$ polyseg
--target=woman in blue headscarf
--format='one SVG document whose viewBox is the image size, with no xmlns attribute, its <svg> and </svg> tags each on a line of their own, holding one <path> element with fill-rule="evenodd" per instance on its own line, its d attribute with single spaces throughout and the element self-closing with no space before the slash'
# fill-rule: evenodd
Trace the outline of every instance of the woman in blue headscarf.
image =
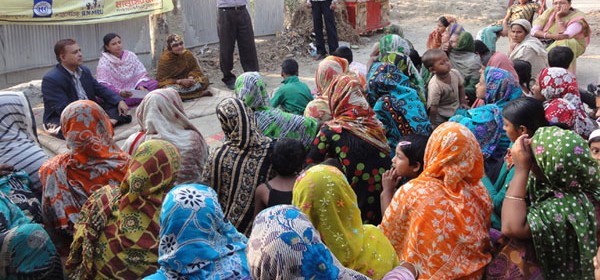
<svg viewBox="0 0 600 280">
<path fill-rule="evenodd" d="M 251 279 L 245 253 L 247 238 L 235 229 L 233 225 L 226 220 L 217 198 L 217 194 L 212 188 L 197 184 L 179 185 L 169 192 L 163 203 L 160 221 L 161 228 L 159 250 L 159 261 L 160 269 L 154 274 L 145 278 L 151 280 L 162 279 Z"/>
<path fill-rule="evenodd" d="M 377 63 L 372 70 L 369 76 L 367 98 L 370 104 L 375 112 L 378 119 L 382 122 L 386 132 L 386 137 L 393 153 L 401 137 L 408 135 L 415 134 L 427 136 L 431 134 L 432 128 L 427 115 L 425 107 L 421 101 L 415 89 L 409 87 L 409 79 L 399 68 L 392 64 L 388 63 Z"/>
</svg>

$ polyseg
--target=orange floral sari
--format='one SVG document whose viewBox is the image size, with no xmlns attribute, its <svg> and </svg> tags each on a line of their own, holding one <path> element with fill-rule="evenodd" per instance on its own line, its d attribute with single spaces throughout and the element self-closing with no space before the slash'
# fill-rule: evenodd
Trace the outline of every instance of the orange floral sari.
<svg viewBox="0 0 600 280">
<path fill-rule="evenodd" d="M 423 279 L 480 279 L 486 265 L 491 261 L 489 234 L 491 220 L 492 204 L 489 194 L 481 182 L 484 173 L 482 153 L 473 134 L 461 124 L 446 122 L 438 127 L 431 136 L 425 151 L 424 164 L 425 168 L 421 175 L 401 187 L 395 194 L 393 200 L 387 209 L 380 227 L 395 248 L 399 258 L 415 265 L 420 272 Z"/>
</svg>

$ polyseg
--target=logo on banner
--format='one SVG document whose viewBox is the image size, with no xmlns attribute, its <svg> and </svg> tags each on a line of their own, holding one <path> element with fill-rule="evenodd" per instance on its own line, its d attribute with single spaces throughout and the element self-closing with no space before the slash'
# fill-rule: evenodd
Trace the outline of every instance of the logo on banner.
<svg viewBox="0 0 600 280">
<path fill-rule="evenodd" d="M 52 15 L 52 0 L 34 0 L 33 12 L 33 16 L 36 17 L 51 17 Z"/>
<path fill-rule="evenodd" d="M 83 4 L 83 8 L 81 14 L 83 16 L 95 16 L 102 15 L 104 12 L 104 0 L 83 0 L 82 3 Z"/>
</svg>

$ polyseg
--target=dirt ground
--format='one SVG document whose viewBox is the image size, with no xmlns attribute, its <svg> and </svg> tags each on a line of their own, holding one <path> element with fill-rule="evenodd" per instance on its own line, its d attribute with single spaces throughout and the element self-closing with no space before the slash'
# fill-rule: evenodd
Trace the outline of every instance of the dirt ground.
<svg viewBox="0 0 600 280">
<path fill-rule="evenodd" d="M 450 15 L 456 17 L 466 30 L 474 35 L 482 28 L 503 18 L 506 10 L 506 0 L 467 1 L 463 0 L 390 0 L 390 19 L 392 24 L 396 24 L 402 27 L 406 38 L 412 42 L 421 55 L 426 49 L 426 42 L 428 34 L 435 26 L 437 18 L 441 15 Z M 291 23 L 294 27 L 274 36 L 263 37 L 257 38 L 257 48 L 260 67 L 270 92 L 280 85 L 281 80 L 280 73 L 280 63 L 287 57 L 292 57 L 297 60 L 300 66 L 300 78 L 310 86 L 314 88 L 314 77 L 318 62 L 313 61 L 308 54 L 310 40 L 308 36 L 312 30 L 310 11 L 306 9 L 293 18 Z M 600 52 L 600 11 L 588 12 L 586 18 L 592 27 L 593 33 L 592 40 L 585 53 L 578 60 L 577 74 L 578 80 L 581 85 L 599 81 Z M 339 24 L 345 20 L 342 6 L 337 13 L 338 31 L 342 44 L 349 43 L 353 46 L 354 60 L 366 63 L 373 45 L 382 35 L 381 31 L 369 36 L 359 36 L 345 24 Z M 208 53 L 204 50 L 204 55 L 199 54 L 201 65 L 210 77 L 214 87 L 226 89 L 220 80 L 221 76 L 218 60 L 218 46 L 212 45 Z M 499 38 L 497 50 L 508 53 L 508 38 Z M 243 72 L 236 54 L 236 60 L 234 73 L 239 74 Z"/>
</svg>

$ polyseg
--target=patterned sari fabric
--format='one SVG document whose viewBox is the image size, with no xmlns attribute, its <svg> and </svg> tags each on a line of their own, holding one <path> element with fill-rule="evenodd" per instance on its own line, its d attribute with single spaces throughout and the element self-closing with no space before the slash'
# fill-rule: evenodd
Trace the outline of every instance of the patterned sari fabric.
<svg viewBox="0 0 600 280">
<path fill-rule="evenodd" d="M 171 51 L 165 50 L 161 55 L 158 64 L 156 77 L 159 82 L 159 87 L 167 87 L 175 89 L 180 95 L 183 100 L 193 99 L 202 96 L 202 92 L 208 88 L 209 84 L 209 79 L 201 70 L 197 59 L 191 51 L 185 50 L 180 56 Z M 177 79 L 185 79 L 189 77 L 193 77 L 195 84 L 188 88 L 176 84 Z"/>
<path fill-rule="evenodd" d="M 489 104 L 469 110 L 460 115 L 456 115 L 449 119 L 449 121 L 459 123 L 467 127 L 475 136 L 481 149 L 484 159 L 488 159 L 494 152 L 499 142 L 501 133 L 503 129 L 503 122 L 500 108 L 494 104 Z"/>
<path fill-rule="evenodd" d="M 271 169 L 270 157 L 272 148 L 272 141 L 260 133 L 256 126 L 256 120 L 253 113 L 241 100 L 234 98 L 225 98 L 217 107 L 217 114 L 226 138 L 222 146 L 211 152 L 210 157 L 204 171 L 202 182 L 215 189 L 218 195 L 219 203 L 224 209 L 225 216 L 238 230 L 246 235 L 250 234 L 250 229 L 253 217 L 254 205 L 254 193 L 258 185 L 268 180 L 270 175 Z"/>
<path fill-rule="evenodd" d="M 411 48 L 409 43 L 405 39 L 398 35 L 394 34 L 388 34 L 381 38 L 379 42 L 379 59 L 381 60 L 386 56 L 391 53 L 403 54 L 406 56 L 410 55 Z"/>
<path fill-rule="evenodd" d="M 31 186 L 31 182 L 26 172 L 20 171 L 21 172 L 16 172 L 0 177 L 0 192 L 7 196 L 9 200 L 22 210 L 25 215 L 34 223 L 43 224 L 43 218 L 40 201 L 34 195 L 29 186 Z"/>
<path fill-rule="evenodd" d="M 417 69 L 414 65 L 409 56 L 402 53 L 390 53 L 379 60 L 383 63 L 389 63 L 394 65 L 400 69 L 404 75 L 408 76 L 408 86 L 415 90 L 422 103 L 426 104 L 425 93 L 425 84 L 422 77 Z M 378 68 L 375 62 L 371 67 L 370 74 Z M 369 79 L 371 76 L 369 74 Z"/>
<path fill-rule="evenodd" d="M 575 132 L 554 127 L 539 128 L 533 137 L 531 146 L 535 160 L 545 178 L 541 179 L 531 177 L 527 187 L 531 204 L 528 208 L 527 220 L 529 224 L 537 257 L 547 278 L 594 279 L 594 268 L 591 260 L 596 254 L 598 245 L 597 238 L 597 220 L 595 214 L 594 202 L 600 201 L 600 176 L 597 163 L 592 157 L 585 140 L 580 137 Z"/>
<path fill-rule="evenodd" d="M 389 154 L 391 149 L 387 144 L 385 133 L 381 123 L 376 117 L 375 112 L 371 109 L 361 88 L 360 83 L 357 79 L 346 75 L 342 75 L 335 78 L 331 85 L 327 90 L 327 94 L 329 97 L 329 107 L 332 114 L 333 120 L 326 122 L 329 128 L 335 132 L 340 133 L 343 129 L 362 139 L 372 145 L 376 147 L 382 152 Z"/>
<path fill-rule="evenodd" d="M 330 280 L 343 279 L 365 280 L 370 279 L 355 271 L 344 267 L 332 252 L 321 241 L 320 234 L 311 223 L 308 217 L 297 208 L 289 205 L 278 205 L 264 210 L 257 215 L 248 243 L 248 260 L 253 279 L 260 280 L 316 279 Z"/>
<path fill-rule="evenodd" d="M 514 65 L 511 59 L 505 54 L 501 52 L 495 52 L 491 57 L 488 62 L 486 66 L 489 66 L 498 68 L 503 69 L 511 73 L 516 81 L 519 82 L 519 78 L 517 73 L 515 69 L 514 70 Z"/>
<path fill-rule="evenodd" d="M 163 199 L 173 185 L 175 175 L 179 168 L 181 159 L 175 146 L 163 140 L 148 140 L 139 146 L 130 160 L 126 177 L 119 187 L 108 185 L 93 193 L 82 209 L 78 222 L 66 267 L 71 279 L 137 279 L 155 272 L 157 267 L 160 224 L 159 219 Z"/>
<path fill-rule="evenodd" d="M 390 205 L 387 209 L 380 227 L 395 248 L 399 258 L 415 265 L 420 272 L 423 279 L 480 279 L 491 258 L 489 252 L 489 231 L 492 208 L 492 203 L 487 191 L 481 182 L 483 175 L 483 158 L 476 139 L 469 129 L 458 123 L 446 122 L 437 127 L 429 139 L 425 152 L 423 172 L 416 178 L 410 181 L 396 192 Z"/>
<path fill-rule="evenodd" d="M 428 136 L 432 132 L 432 127 L 429 121 L 425 107 L 419 98 L 415 90 L 408 86 L 408 77 L 403 74 L 395 65 L 386 63 L 375 63 L 372 68 L 373 70 L 370 76 L 368 86 L 369 89 L 367 98 L 377 117 L 382 123 L 385 129 L 388 143 L 393 152 L 401 137 L 408 135 L 415 134 Z"/>
<path fill-rule="evenodd" d="M 582 27 L 581 31 L 570 39 L 558 40 L 554 41 L 551 45 L 547 47 L 547 51 L 548 51 L 557 46 L 565 46 L 570 48 L 573 52 L 576 58 L 582 55 L 585 51 L 587 46 L 589 45 L 592 32 L 590 26 L 585 19 L 585 13 L 574 8 L 567 16 L 561 18 L 562 21 L 566 22 L 566 27 L 572 24 L 579 23 Z M 533 22 L 533 26 L 539 30 L 553 34 L 560 34 L 559 26 L 557 25 L 555 20 L 556 14 L 554 7 L 547 10 Z M 572 64 L 576 62 L 575 58 L 572 63 Z"/>
<path fill-rule="evenodd" d="M 208 157 L 209 151 L 208 145 L 200 132 L 188 118 L 184 111 L 183 105 L 178 93 L 172 89 L 158 89 L 147 94 L 137 109 L 136 114 L 137 119 L 140 126 L 140 132 L 133 134 L 128 138 L 123 146 L 123 150 L 131 154 L 136 150 L 139 145 L 145 141 L 152 139 L 158 139 L 165 140 L 175 145 L 181 155 L 182 160 L 182 164 L 177 174 L 175 184 L 194 182 L 199 182 L 205 162 Z"/>
<path fill-rule="evenodd" d="M 0 278 L 5 279 L 63 279 L 63 273 L 59 255 L 49 236 L 41 225 L 32 223 L 18 207 L 4 194 L 0 192 L 0 258 L 3 260 L 0 263 Z"/>
<path fill-rule="evenodd" d="M 484 102 L 486 104 L 496 104 L 501 110 L 509 102 L 520 97 L 522 94 L 522 90 L 517 81 L 511 73 L 503 69 L 487 66 L 484 72 L 486 91 Z"/>
<path fill-rule="evenodd" d="M 380 279 L 399 264 L 395 251 L 389 241 L 378 228 L 372 225 L 363 225 L 355 194 L 341 171 L 335 167 L 326 165 L 316 165 L 299 176 L 294 187 L 292 204 L 300 209 L 308 217 L 320 234 L 323 241 L 340 262 L 346 267 L 353 269 L 373 279 Z"/>
<path fill-rule="evenodd" d="M 150 280 L 157 279 L 240 279 L 249 278 L 250 273 L 248 267 L 245 250 L 247 239 L 243 234 L 239 233 L 231 223 L 226 220 L 219 204 L 217 195 L 212 188 L 202 185 L 192 184 L 178 186 L 168 193 L 162 206 L 159 257 L 158 261 L 160 268 L 157 273 L 145 278 Z"/>
<path fill-rule="evenodd" d="M 571 75 L 568 71 L 562 68 L 554 67 L 542 69 L 538 79 L 541 93 L 546 99 L 544 105 L 546 119 L 552 124 L 560 123 L 568 125 L 570 129 L 574 131 L 585 139 L 587 139 L 592 131 L 596 129 L 596 125 L 592 119 L 588 117 L 582 104 L 576 78 Z"/>
<path fill-rule="evenodd" d="M 42 186 L 39 177 L 39 170 L 42 165 L 48 158 L 46 154 L 38 144 L 37 139 L 35 121 L 28 100 L 22 92 L 4 92 L 0 94 L 1 119 L 0 120 L 0 163 L 5 163 L 13 166 L 18 171 L 26 171 L 31 181 L 31 188 L 37 199 L 41 199 L 42 195 Z"/>
<path fill-rule="evenodd" d="M 246 72 L 238 77 L 235 84 L 235 91 L 239 99 L 243 100 L 245 104 L 255 112 L 256 120 L 259 130 L 267 137 L 276 139 L 281 138 L 287 138 L 296 139 L 300 141 L 307 147 L 311 144 L 318 130 L 318 124 L 316 120 L 311 117 L 304 117 L 289 113 L 284 112 L 280 109 L 271 107 L 265 84 L 262 78 L 258 72 Z"/>
<path fill-rule="evenodd" d="M 348 73 L 349 69 L 348 61 L 342 58 L 332 56 L 328 56 L 319 63 L 316 73 L 315 81 L 318 95 L 316 98 L 308 103 L 305 109 L 304 116 L 307 117 L 312 117 L 321 122 L 325 122 L 332 119 L 328 101 L 329 99 L 326 90 L 337 75 Z"/>
<path fill-rule="evenodd" d="M 108 116 L 97 103 L 87 100 L 81 100 L 72 103 L 66 107 L 61 116 L 61 122 L 62 130 L 69 152 L 57 155 L 44 163 L 40 169 L 40 178 L 44 187 L 42 201 L 43 211 L 51 227 L 64 230 L 69 234 L 73 234 L 73 228 L 82 206 L 92 192 L 108 184 L 117 186 L 123 180 L 129 156 L 118 147 L 113 139 L 113 129 Z"/>
</svg>

